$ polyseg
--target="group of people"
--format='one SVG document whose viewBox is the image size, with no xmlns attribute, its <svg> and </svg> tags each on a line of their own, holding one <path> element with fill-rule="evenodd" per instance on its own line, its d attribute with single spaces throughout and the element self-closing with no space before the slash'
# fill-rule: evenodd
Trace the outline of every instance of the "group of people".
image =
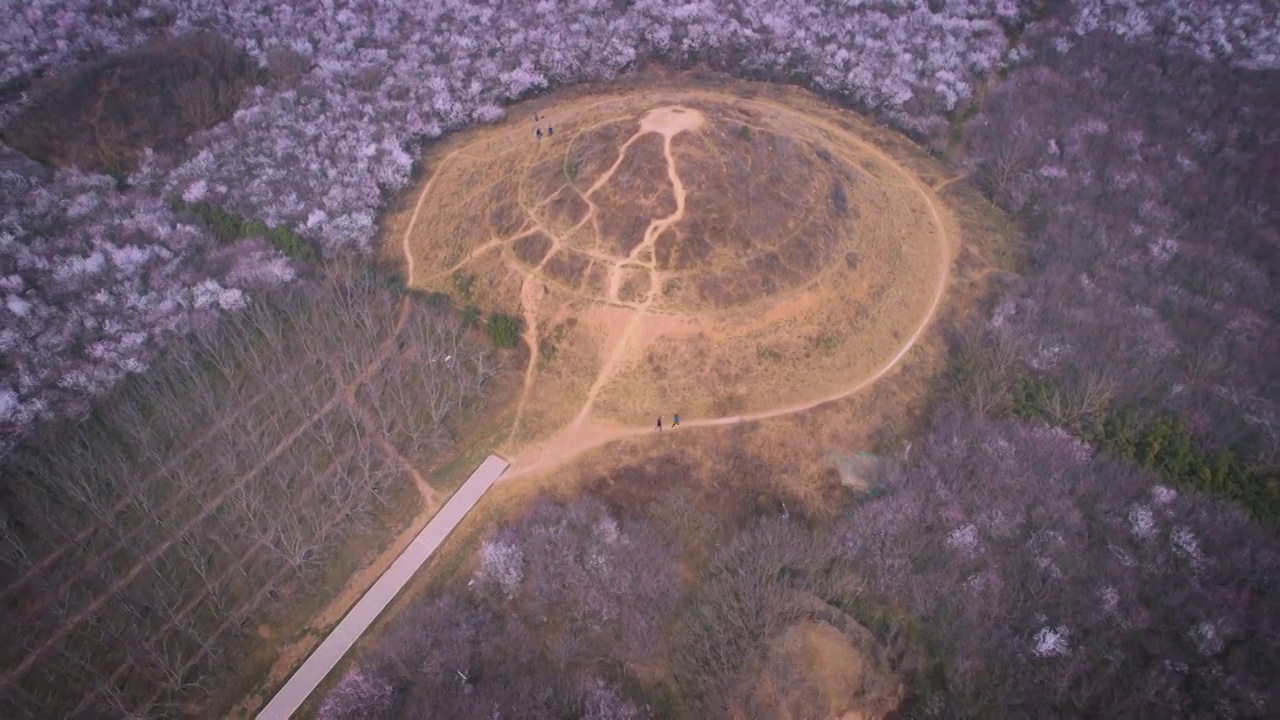
<svg viewBox="0 0 1280 720">
<path fill-rule="evenodd" d="M 535 128 L 535 132 L 537 140 L 541 140 L 543 136 L 543 132 L 540 126 Z M 549 137 L 553 135 L 553 127 L 548 124 L 546 130 L 546 135 Z M 545 117 L 541 118 L 539 116 L 535 111 L 534 118 L 535 123 L 545 120 Z"/>
<path fill-rule="evenodd" d="M 671 423 L 671 427 L 678 427 L 680 423 L 679 417 L 678 413 L 674 414 Z M 658 431 L 661 431 L 663 428 L 663 418 L 664 417 L 660 416 L 657 418 L 657 422 L 656 426 Z"/>
</svg>

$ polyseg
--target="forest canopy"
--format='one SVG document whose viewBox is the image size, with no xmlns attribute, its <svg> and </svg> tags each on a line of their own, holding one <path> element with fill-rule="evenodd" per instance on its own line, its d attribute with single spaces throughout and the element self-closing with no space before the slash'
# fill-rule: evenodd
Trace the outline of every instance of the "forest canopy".
<svg viewBox="0 0 1280 720">
<path fill-rule="evenodd" d="M 652 507 L 623 508 L 602 491 L 577 499 L 544 499 L 482 541 L 463 580 L 421 598 L 323 700 L 325 717 L 405 717 L 429 701 L 463 716 L 645 717 L 764 712 L 753 677 L 791 656 L 781 638 L 841 637 L 867 661 L 866 706 L 934 717 L 1134 715 L 1272 717 L 1280 644 L 1276 523 L 1280 510 L 1280 310 L 1275 286 L 1279 255 L 1280 18 L 1267 0 L 865 0 L 309 1 L 45 0 L 17 5 L 0 26 L 0 332 L 0 553 L 12 626 L 4 677 L 43 676 L 37 691 L 8 682 L 0 706 L 26 718 L 83 710 L 57 693 L 73 674 L 89 696 L 115 699 L 106 713 L 173 712 L 177 700 L 209 691 L 199 670 L 234 662 L 207 629 L 239 633 L 277 576 L 309 577 L 316 563 L 388 503 L 390 475 L 412 487 L 391 458 L 433 457 L 449 448 L 444 416 L 468 402 L 480 403 L 493 358 L 469 327 L 479 321 L 499 345 L 517 344 L 522 329 L 508 308 L 466 308 L 461 317 L 391 285 L 335 291 L 330 270 L 371 261 L 381 212 L 423 172 L 422 148 L 469 125 L 502 121 L 511 103 L 586 82 L 613 82 L 654 66 L 798 85 L 901 131 L 964 174 L 1018 228 L 1018 266 L 999 274 L 987 306 L 952 338 L 930 416 L 873 473 L 874 492 L 788 512 L 771 494 L 784 479 L 755 476 L 745 454 L 729 479 L 689 469 L 687 483 L 758 483 L 757 502 L 671 525 L 679 498 L 656 488 Z M 275 435 L 245 427 L 206 450 L 182 484 L 168 483 L 173 439 L 138 422 L 163 401 L 176 408 L 194 387 L 193 415 L 170 431 L 200 435 L 246 367 L 301 382 L 258 389 L 282 393 Z M 343 405 L 337 387 L 370 362 L 387 362 L 397 371 L 358 392 L 419 399 L 436 413 L 427 433 L 407 431 L 420 409 L 403 404 L 374 419 L 344 405 L 337 420 L 307 424 L 312 409 Z M 111 125 L 127 108 L 58 100 L 57 88 L 154 80 L 174 123 Z M 195 37 L 220 71 L 199 77 L 190 62 L 140 62 L 150 51 L 179 48 Z M 224 497 L 209 476 L 255 478 L 277 463 L 280 470 L 207 514 L 194 500 Z M 414 375 L 447 342 L 467 349 L 453 374 Z M 391 344 L 387 324 L 402 303 L 417 350 Z M 370 458 L 345 443 L 371 426 L 391 444 Z M 344 512 L 331 517 L 288 500 L 327 492 Z M 152 707 L 116 687 L 121 677 L 141 677 Z M 266 363 L 248 337 L 270 336 L 279 356 Z M 156 509 L 179 508 L 180 544 Z M 139 591 L 128 579 L 169 577 L 174 580 Z M 308 364 L 332 340 L 332 368 Z"/>
</svg>

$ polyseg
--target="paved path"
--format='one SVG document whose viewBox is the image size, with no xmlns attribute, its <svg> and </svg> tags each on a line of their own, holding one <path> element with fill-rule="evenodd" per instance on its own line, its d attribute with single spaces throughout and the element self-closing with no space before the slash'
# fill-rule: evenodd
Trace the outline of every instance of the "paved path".
<svg viewBox="0 0 1280 720">
<path fill-rule="evenodd" d="M 337 626 L 312 653 L 257 716 L 258 720 L 286 720 L 303 704 L 314 690 L 348 651 L 508 466 L 508 462 L 491 454 L 435 515 L 412 542 L 346 615 Z"/>
</svg>

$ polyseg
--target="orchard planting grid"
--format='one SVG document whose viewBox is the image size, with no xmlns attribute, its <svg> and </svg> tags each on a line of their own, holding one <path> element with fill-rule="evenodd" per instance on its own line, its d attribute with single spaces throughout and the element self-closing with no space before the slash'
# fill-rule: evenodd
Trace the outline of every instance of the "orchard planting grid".
<svg viewBox="0 0 1280 720">
<path fill-rule="evenodd" d="M 10 511 L 22 526 L 6 525 L 3 586 L 0 595 L 6 614 L 1 702 L 8 717 L 126 714 L 170 715 L 180 705 L 207 696 L 236 675 L 239 664 L 228 653 L 246 646 L 243 638 L 291 609 L 353 538 L 381 535 L 371 521 L 415 506 L 436 507 L 442 498 L 415 471 L 451 446 L 443 424 L 448 414 L 475 397 L 499 366 L 496 357 L 447 310 L 386 289 L 378 279 L 364 275 L 294 294 L 269 309 L 256 306 L 239 313 L 209 339 L 197 341 L 124 392 L 100 415 L 40 450 L 24 449 L 6 483 L 20 501 Z"/>
</svg>

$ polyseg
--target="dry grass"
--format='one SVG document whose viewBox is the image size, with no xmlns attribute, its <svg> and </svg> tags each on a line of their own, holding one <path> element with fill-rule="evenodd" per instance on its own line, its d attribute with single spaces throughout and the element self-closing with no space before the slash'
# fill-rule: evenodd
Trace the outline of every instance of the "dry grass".
<svg viewBox="0 0 1280 720">
<path fill-rule="evenodd" d="M 428 161 L 433 170 L 412 204 L 386 220 L 386 256 L 409 255 L 414 286 L 457 295 L 455 272 L 474 277 L 466 299 L 485 311 L 521 309 L 533 344 L 549 336 L 546 329 L 570 317 L 580 321 L 532 369 L 509 452 L 550 437 L 580 416 L 624 426 L 648 424 L 655 415 L 679 412 L 688 420 L 754 412 L 831 395 L 878 371 L 912 338 L 931 313 L 954 248 L 955 221 L 928 184 L 944 174 L 902 140 L 888 153 L 880 147 L 886 133 L 797 91 L 779 99 L 700 89 L 654 90 L 626 96 L 581 94 L 561 102 L 540 101 L 557 133 L 536 141 L 529 112 L 500 126 L 465 133 L 437 149 Z M 650 109 L 666 106 L 691 108 L 707 118 L 701 127 L 672 136 L 669 161 L 659 133 L 638 134 L 638 122 Z M 677 210 L 671 174 L 679 176 L 687 193 L 683 217 L 660 234 L 652 248 L 630 258 L 649 228 Z"/>
<path fill-rule="evenodd" d="M 882 717 L 897 707 L 904 694 L 904 685 L 888 668 L 874 639 L 867 630 L 848 618 L 849 629 L 845 631 L 825 622 L 809 620 L 795 623 L 769 642 L 762 658 L 748 662 L 735 695 L 741 703 L 730 710 L 729 717 L 769 718 L 779 720 L 802 720 L 819 717 L 838 718 Z M 830 613 L 831 608 L 813 597 L 813 601 Z"/>
</svg>

